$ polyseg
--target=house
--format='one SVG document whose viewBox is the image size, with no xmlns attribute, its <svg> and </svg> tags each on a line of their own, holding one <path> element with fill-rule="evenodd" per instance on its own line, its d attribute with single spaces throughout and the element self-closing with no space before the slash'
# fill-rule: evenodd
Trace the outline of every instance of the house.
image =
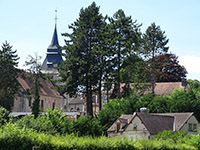
<svg viewBox="0 0 200 150">
<path fill-rule="evenodd" d="M 126 115 L 124 114 L 119 117 L 107 131 L 109 137 L 120 135 L 121 136 L 126 136 L 130 138 L 137 139 L 149 139 L 153 137 L 160 132 L 165 131 L 163 130 L 180 131 L 187 131 L 189 135 L 190 134 L 198 134 L 197 130 L 198 128 L 198 122 L 194 115 L 190 112 L 186 113 L 156 113 L 140 112 L 136 112 L 132 115 Z"/>
<path fill-rule="evenodd" d="M 34 79 L 33 74 L 25 72 L 21 72 L 18 76 L 18 78 L 17 79 L 20 85 L 20 89 L 18 93 L 15 95 L 14 104 L 12 111 L 13 112 L 31 112 L 31 108 L 34 101 Z M 64 99 L 63 95 L 62 97 L 59 93 L 54 87 L 50 80 L 46 77 L 44 76 L 43 78 L 39 78 L 39 82 L 41 85 L 39 90 L 40 100 L 40 105 L 41 111 L 46 111 L 47 108 L 53 109 L 58 108 L 58 110 L 59 110 L 66 107 L 66 99 Z"/>
<path fill-rule="evenodd" d="M 85 104 L 85 100 L 84 96 L 80 95 L 79 95 L 69 98 L 68 102 L 68 106 L 67 110 L 71 111 L 72 112 L 76 112 L 74 111 L 79 112 L 85 112 L 85 107 L 86 109 Z"/>
</svg>

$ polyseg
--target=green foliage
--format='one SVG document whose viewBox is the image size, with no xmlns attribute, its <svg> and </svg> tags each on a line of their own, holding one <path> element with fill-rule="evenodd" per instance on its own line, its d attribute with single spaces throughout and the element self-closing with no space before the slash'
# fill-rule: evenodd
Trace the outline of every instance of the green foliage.
<svg viewBox="0 0 200 150">
<path fill-rule="evenodd" d="M 12 48 L 7 41 L 6 42 L 2 44 L 2 49 L 0 49 L 0 88 L 0 106 L 2 106 L 8 110 L 11 111 L 11 109 L 14 103 L 14 94 L 16 94 L 18 92 L 19 84 L 17 80 L 17 77 L 18 69 L 16 68 L 18 64 L 18 62 L 17 62 L 19 58 L 16 53 L 16 50 L 13 51 Z"/>
<path fill-rule="evenodd" d="M 103 133 L 103 129 L 100 123 L 97 119 L 86 116 L 88 117 L 83 116 L 75 120 L 71 120 L 64 114 L 62 110 L 60 111 L 59 111 L 56 109 L 53 110 L 47 109 L 47 112 L 43 115 L 45 116 L 39 116 L 36 118 L 34 118 L 33 114 L 32 116 L 28 115 L 16 121 L 16 123 L 19 127 L 23 128 L 27 128 L 36 130 L 38 132 L 42 132 L 54 135 L 57 134 L 63 135 L 66 134 L 75 134 L 79 136 L 101 136 Z"/>
<path fill-rule="evenodd" d="M 106 131 L 113 123 L 117 118 L 121 116 L 122 113 L 124 113 L 124 99 L 112 99 L 114 100 L 110 100 L 109 103 L 105 104 L 104 109 L 101 110 L 98 115 L 98 119 L 100 122 L 103 127 L 104 125 L 104 131 Z"/>
<path fill-rule="evenodd" d="M 134 141 L 130 139 L 121 137 L 109 138 L 102 136 L 100 138 L 88 137 L 79 137 L 72 135 L 66 135 L 62 136 L 58 135 L 53 135 L 42 133 L 35 132 L 35 131 L 30 129 L 24 128 L 21 129 L 18 125 L 9 123 L 2 128 L 0 128 L 0 150 L 6 150 L 4 149 L 13 150 L 19 149 L 22 150 L 31 150 L 33 146 L 39 146 L 40 150 L 50 150 L 54 149 L 61 150 L 76 150 L 74 149 L 94 150 L 98 149 L 99 150 L 122 150 L 120 149 L 127 150 L 162 150 L 160 149 L 169 150 L 197 150 L 199 147 L 199 139 L 200 139 L 198 135 L 188 136 L 189 137 L 182 136 L 181 137 L 182 133 L 173 135 L 169 134 L 168 135 L 173 137 L 173 139 L 176 139 L 175 142 L 171 140 L 172 138 L 167 139 L 163 138 L 163 136 L 159 139 L 157 138 L 149 140 L 140 140 Z"/>
<path fill-rule="evenodd" d="M 177 132 L 169 131 L 164 131 L 159 133 L 158 133 L 155 138 L 155 139 L 160 140 L 170 140 L 174 143 L 184 142 L 180 140 L 183 140 L 184 137 L 186 141 L 187 136 L 187 132 L 185 131 L 175 131 Z"/>
<path fill-rule="evenodd" d="M 28 115 L 24 117 L 23 118 L 18 120 L 16 123 L 19 127 L 23 128 L 27 128 L 36 130 L 38 132 L 43 132 L 52 134 L 56 134 L 57 132 L 53 125 L 51 121 L 45 118 L 47 117 L 43 116 L 39 116 L 36 118 L 35 119 L 33 115 Z"/>
<path fill-rule="evenodd" d="M 83 116 L 79 118 L 78 119 L 73 121 L 72 124 L 73 125 L 71 133 L 74 133 L 78 135 L 79 136 L 85 136 L 89 135 L 94 136 L 101 136 L 103 132 L 102 130 L 102 126 L 100 125 L 99 121 L 94 118 L 92 118 L 89 116 L 85 117 Z"/>
<path fill-rule="evenodd" d="M 10 112 L 4 108 L 0 106 L 0 127 L 6 123 L 9 122 L 9 121 L 11 118 Z"/>
</svg>

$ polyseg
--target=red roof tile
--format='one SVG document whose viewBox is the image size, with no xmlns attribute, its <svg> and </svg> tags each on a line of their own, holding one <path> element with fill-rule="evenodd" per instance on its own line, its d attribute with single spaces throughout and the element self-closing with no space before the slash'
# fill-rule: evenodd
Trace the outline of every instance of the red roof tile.
<svg viewBox="0 0 200 150">
<path fill-rule="evenodd" d="M 40 95 L 46 96 L 57 97 L 61 98 L 62 97 L 57 90 L 55 90 L 53 85 L 50 80 L 46 77 L 42 78 L 39 78 L 39 81 L 41 85 L 39 92 Z M 32 74 L 23 72 L 19 74 L 17 79 L 22 88 L 26 91 L 28 91 L 33 92 L 34 90 L 34 82 L 33 78 L 34 79 Z"/>
</svg>

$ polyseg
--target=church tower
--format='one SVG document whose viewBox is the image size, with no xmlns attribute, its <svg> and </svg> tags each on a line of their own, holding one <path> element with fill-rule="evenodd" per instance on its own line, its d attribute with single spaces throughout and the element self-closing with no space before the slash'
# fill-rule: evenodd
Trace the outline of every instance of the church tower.
<svg viewBox="0 0 200 150">
<path fill-rule="evenodd" d="M 55 27 L 51 43 L 47 49 L 46 56 L 46 57 L 41 67 L 42 74 L 43 73 L 51 74 L 55 74 L 58 73 L 57 69 L 55 67 L 61 66 L 60 65 L 63 60 L 62 57 L 62 51 L 60 47 L 59 49 L 59 45 L 57 33 L 57 25 L 55 21 Z M 57 18 L 57 16 L 55 19 L 56 22 Z"/>
</svg>

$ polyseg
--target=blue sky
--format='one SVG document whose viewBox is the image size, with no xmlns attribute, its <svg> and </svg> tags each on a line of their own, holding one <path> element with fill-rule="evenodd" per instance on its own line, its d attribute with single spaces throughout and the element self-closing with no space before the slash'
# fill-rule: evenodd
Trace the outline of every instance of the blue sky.
<svg viewBox="0 0 200 150">
<path fill-rule="evenodd" d="M 118 9 L 124 9 L 126 16 L 132 16 L 132 19 L 142 23 L 141 29 L 143 33 L 149 25 L 153 22 L 160 26 L 162 30 L 166 32 L 167 37 L 169 38 L 169 42 L 168 46 L 170 47 L 169 51 L 176 54 L 179 58 L 180 64 L 184 65 L 188 72 L 187 79 L 196 79 L 200 80 L 200 49 L 200 1 L 198 0 L 133 0 L 95 0 L 96 4 L 100 7 L 100 12 L 104 15 L 112 16 Z M 22 67 L 25 62 L 27 56 L 36 53 L 42 57 L 44 61 L 46 50 L 50 43 L 53 33 L 55 21 L 54 21 L 55 9 L 59 10 L 57 14 L 58 18 L 58 34 L 59 42 L 61 46 L 64 44 L 64 37 L 62 37 L 60 33 L 69 32 L 68 25 L 74 22 L 78 18 L 80 9 L 88 6 L 94 1 L 90 0 L 33 0 L 1 0 L 0 7 L 0 16 L 1 20 L 0 27 L 0 42 L 1 44 L 7 40 L 13 47 L 13 49 L 17 49 L 17 53 L 20 57 L 19 63 L 19 67 Z"/>
</svg>

